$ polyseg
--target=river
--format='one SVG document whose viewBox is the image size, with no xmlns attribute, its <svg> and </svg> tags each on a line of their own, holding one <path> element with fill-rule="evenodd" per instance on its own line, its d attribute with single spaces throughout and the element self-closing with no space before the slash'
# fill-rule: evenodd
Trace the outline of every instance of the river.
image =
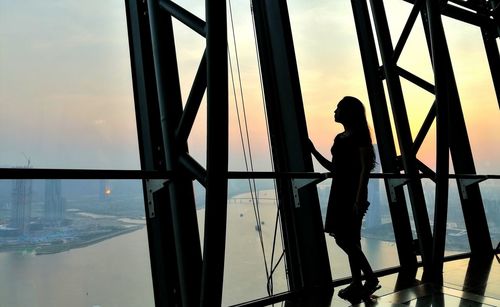
<svg viewBox="0 0 500 307">
<path fill-rule="evenodd" d="M 0 307 L 90 307 L 99 306 L 103 307 L 112 306 L 120 307 L 129 306 L 154 306 L 150 268 L 145 227 L 140 230 L 112 238 L 90 246 L 50 255 L 36 255 L 25 252 L 14 252 L 0 253 Z"/>
<path fill-rule="evenodd" d="M 146 231 L 145 227 L 136 231 L 111 238 L 93 245 L 64 252 L 47 255 L 35 255 L 29 252 L 10 252 L 0 253 L 0 307 L 52 307 L 56 306 L 89 307 L 117 307 L 154 306 Z M 259 234 L 255 227 L 256 223 L 252 205 L 248 203 L 233 203 L 229 204 L 228 217 L 225 274 L 223 304 L 229 305 L 253 299 L 267 295 L 266 285 L 267 281 L 263 257 L 262 246 L 264 246 L 267 265 L 271 266 L 271 256 L 274 227 L 276 216 L 276 205 L 264 202 L 260 204 L 261 226 L 264 244 L 260 243 Z M 398 265 L 396 249 L 393 243 L 363 238 L 362 244 L 375 270 Z M 332 269 L 332 278 L 340 278 L 350 275 L 346 257 L 336 246 L 332 238 L 327 237 L 327 243 Z M 282 262 L 274 274 L 273 284 L 274 294 L 288 290 Z M 276 263 L 281 253 L 281 245 L 278 241 L 272 263 Z M 199 222 L 202 230 L 204 210 L 198 210 Z"/>
</svg>

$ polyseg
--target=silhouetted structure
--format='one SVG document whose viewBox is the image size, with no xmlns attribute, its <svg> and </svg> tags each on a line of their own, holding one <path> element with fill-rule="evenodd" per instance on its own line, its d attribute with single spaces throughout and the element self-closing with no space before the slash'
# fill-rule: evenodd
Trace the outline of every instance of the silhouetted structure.
<svg viewBox="0 0 500 307">
<path fill-rule="evenodd" d="M 171 1 L 156 0 L 140 1 L 126 0 L 142 170 L 168 171 L 173 176 L 167 180 L 144 180 L 144 186 L 155 299 L 157 305 L 216 306 L 221 305 L 224 265 L 226 210 L 227 181 L 230 176 L 227 171 L 228 127 L 228 81 L 227 70 L 226 2 L 206 1 L 205 21 Z M 449 156 L 451 152 L 472 255 L 491 255 L 493 251 L 478 183 L 486 178 L 476 175 L 474 164 L 441 19 L 445 15 L 480 28 L 497 97 L 500 92 L 500 59 L 496 40 L 498 36 L 497 25 L 492 9 L 499 1 L 464 1 L 406 0 L 413 6 L 397 44 L 393 46 L 383 0 L 351 0 L 363 65 L 384 182 L 400 264 L 399 271 L 411 277 L 422 264 L 424 281 L 440 283 L 442 276 L 447 216 Z M 312 162 L 308 154 L 308 137 L 286 0 L 269 1 L 251 0 L 252 9 L 266 108 L 272 154 L 276 175 L 279 215 L 282 228 L 289 289 L 294 293 L 307 289 L 330 285 L 331 278 L 317 193 L 312 186 L 297 187 L 291 173 L 312 172 Z M 182 101 L 172 20 L 175 18 L 206 39 L 206 50 L 200 57 L 200 63 L 186 102 Z M 398 66 L 398 60 L 416 20 L 420 14 L 434 74 L 432 81 L 427 81 Z M 435 95 L 435 100 L 415 139 L 411 134 L 401 81 L 402 77 Z M 207 101 L 207 150 L 206 169 L 189 154 L 187 142 L 206 89 Z M 417 153 L 435 119 L 436 121 L 436 171 L 417 160 Z M 200 243 L 191 179 L 198 180 L 206 189 L 204 237 Z M 434 221 L 430 221 L 421 180 L 424 175 L 436 183 Z M 238 178 L 256 178 L 255 174 L 245 174 Z M 310 302 L 309 306 L 319 306 L 318 302 Z M 451 130 L 449 118 L 454 118 Z M 404 192 L 408 194 L 409 206 Z"/>
<path fill-rule="evenodd" d="M 61 180 L 55 179 L 57 180 L 45 180 L 45 185 L 44 208 L 44 218 L 45 222 L 50 223 L 59 223 L 63 221 L 65 216 L 65 204 L 64 200 L 62 196 L 62 189 Z"/>
<path fill-rule="evenodd" d="M 12 205 L 11 213 L 11 227 L 16 228 L 21 235 L 26 235 L 29 233 L 29 229 L 31 217 L 32 193 L 32 180 L 26 179 L 21 179 L 17 180 L 12 180 L 12 200 L 11 207 Z"/>
</svg>

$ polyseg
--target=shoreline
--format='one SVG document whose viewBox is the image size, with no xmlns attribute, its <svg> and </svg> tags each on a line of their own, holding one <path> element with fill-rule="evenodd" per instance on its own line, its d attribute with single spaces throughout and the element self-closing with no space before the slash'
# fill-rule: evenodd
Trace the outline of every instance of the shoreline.
<svg viewBox="0 0 500 307">
<path fill-rule="evenodd" d="M 65 244 L 57 245 L 59 244 L 40 246 L 35 249 L 35 255 L 47 255 L 64 252 L 75 249 L 83 248 L 115 237 L 129 233 L 142 229 L 145 225 L 138 226 L 132 227 L 109 233 L 101 235 L 97 235 L 93 238 L 89 240 L 85 240 L 80 242 L 76 242 L 77 240 Z M 50 249 L 54 248 L 54 250 Z"/>
<path fill-rule="evenodd" d="M 65 242 L 60 241 L 50 242 L 44 242 L 39 244 L 29 243 L 27 244 L 23 243 L 8 245 L 0 245 L 0 253 L 19 252 L 27 251 L 37 256 L 54 254 L 69 251 L 75 249 L 87 247 L 115 237 L 119 236 L 139 230 L 145 227 L 145 225 L 137 225 L 117 230 L 112 230 L 104 233 L 92 234 L 83 234 L 79 237 L 75 237 L 73 240 Z"/>
</svg>

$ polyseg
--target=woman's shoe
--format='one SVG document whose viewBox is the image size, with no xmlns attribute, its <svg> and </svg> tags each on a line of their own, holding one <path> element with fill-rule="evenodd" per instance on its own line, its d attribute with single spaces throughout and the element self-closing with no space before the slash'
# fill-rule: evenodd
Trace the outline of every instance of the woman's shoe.
<svg viewBox="0 0 500 307">
<path fill-rule="evenodd" d="M 374 277 L 376 278 L 369 279 L 368 278 L 363 286 L 365 294 L 366 295 L 368 296 L 372 294 L 377 290 L 381 288 L 380 284 L 379 286 L 379 282 L 378 278 Z"/>
<path fill-rule="evenodd" d="M 351 299 L 357 297 L 361 297 L 363 294 L 364 290 L 362 285 L 360 284 L 351 284 L 345 288 L 340 290 L 338 294 L 339 297 L 343 299 Z"/>
</svg>

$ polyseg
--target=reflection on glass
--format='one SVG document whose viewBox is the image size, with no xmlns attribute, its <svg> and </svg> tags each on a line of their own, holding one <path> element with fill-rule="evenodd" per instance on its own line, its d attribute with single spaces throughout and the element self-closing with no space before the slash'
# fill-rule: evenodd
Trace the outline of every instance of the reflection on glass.
<svg viewBox="0 0 500 307">
<path fill-rule="evenodd" d="M 154 306 L 141 181 L 135 180 L 0 180 L 0 288 L 1 306 L 11 306 Z"/>
</svg>

